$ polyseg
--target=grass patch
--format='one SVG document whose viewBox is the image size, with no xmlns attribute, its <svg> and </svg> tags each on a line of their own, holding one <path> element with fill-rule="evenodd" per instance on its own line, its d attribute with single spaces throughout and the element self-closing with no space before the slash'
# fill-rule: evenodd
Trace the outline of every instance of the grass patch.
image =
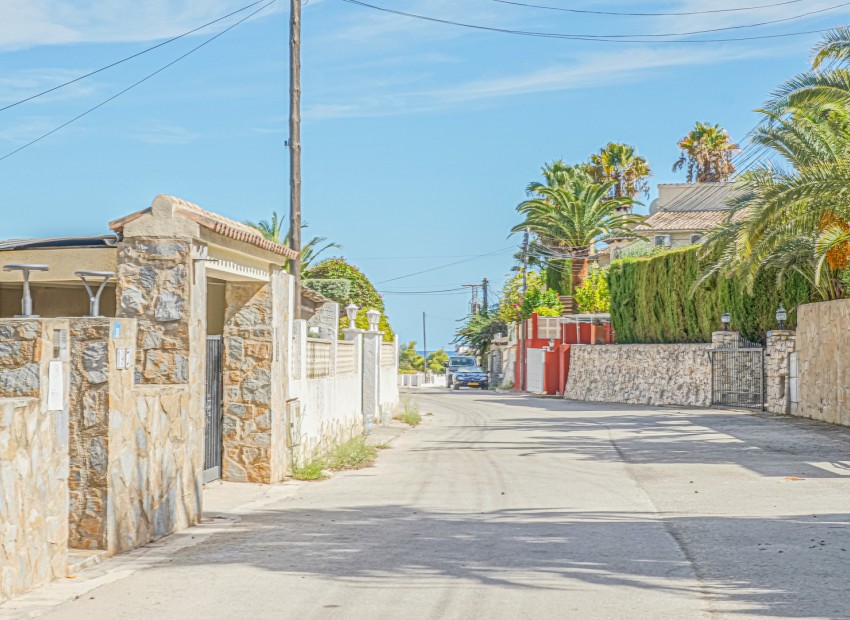
<svg viewBox="0 0 850 620">
<path fill-rule="evenodd" d="M 306 463 L 302 466 L 294 465 L 292 472 L 292 477 L 298 480 L 304 480 L 308 481 L 315 480 L 321 480 L 328 477 L 326 471 L 327 465 L 324 459 L 318 458 L 314 458 Z"/>
<path fill-rule="evenodd" d="M 394 418 L 412 427 L 419 425 L 422 421 L 422 415 L 421 415 L 418 402 L 414 399 L 408 396 L 403 396 L 401 399 L 401 408 Z"/>
<path fill-rule="evenodd" d="M 378 449 L 367 444 L 364 438 L 358 437 L 336 446 L 331 451 L 326 458 L 327 467 L 332 470 L 336 471 L 343 470 L 360 469 L 372 465 L 377 455 Z"/>
</svg>

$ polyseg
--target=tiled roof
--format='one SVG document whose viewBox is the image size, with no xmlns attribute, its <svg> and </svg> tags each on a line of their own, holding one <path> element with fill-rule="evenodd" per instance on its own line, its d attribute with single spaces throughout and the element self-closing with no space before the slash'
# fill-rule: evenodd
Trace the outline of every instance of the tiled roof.
<svg viewBox="0 0 850 620">
<path fill-rule="evenodd" d="M 690 211 L 660 211 L 650 216 L 634 229 L 638 231 L 671 232 L 680 231 L 707 231 L 718 227 L 726 223 L 730 217 L 731 211 L 709 210 L 692 210 Z M 733 221 L 737 221 L 744 213 L 740 211 L 731 216 Z"/>
<path fill-rule="evenodd" d="M 207 229 L 223 236 L 250 244 L 265 250 L 292 259 L 298 255 L 287 246 L 267 240 L 255 229 L 247 225 L 206 210 L 197 205 L 173 196 L 160 195 L 154 200 L 168 200 L 175 208 L 175 212 Z M 134 213 L 117 220 L 110 222 L 110 229 L 117 231 L 122 231 L 125 225 L 147 213 L 151 213 L 151 207 Z"/>
</svg>

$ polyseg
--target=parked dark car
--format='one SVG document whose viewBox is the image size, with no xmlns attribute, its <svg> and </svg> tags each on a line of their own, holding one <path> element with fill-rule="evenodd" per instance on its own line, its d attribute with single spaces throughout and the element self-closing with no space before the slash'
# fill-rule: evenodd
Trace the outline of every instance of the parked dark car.
<svg viewBox="0 0 850 620">
<path fill-rule="evenodd" d="M 458 369 L 454 374 L 451 388 L 457 390 L 463 387 L 486 389 L 488 388 L 488 375 L 484 370 L 476 366 L 469 366 Z"/>
<path fill-rule="evenodd" d="M 446 368 L 446 386 L 451 389 L 453 386 L 453 380 L 454 376 L 459 370 L 477 366 L 475 358 L 471 356 L 454 355 L 449 357 L 449 362 Z"/>
</svg>

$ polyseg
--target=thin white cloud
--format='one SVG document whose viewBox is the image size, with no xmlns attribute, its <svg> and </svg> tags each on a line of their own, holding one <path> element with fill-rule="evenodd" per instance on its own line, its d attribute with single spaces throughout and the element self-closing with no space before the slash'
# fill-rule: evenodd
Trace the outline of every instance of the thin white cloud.
<svg viewBox="0 0 850 620">
<path fill-rule="evenodd" d="M 470 80 L 447 87 L 398 93 L 395 89 L 371 90 L 369 96 L 349 99 L 343 103 L 325 102 L 312 105 L 305 112 L 306 117 L 319 120 L 323 119 L 399 115 L 459 107 L 471 103 L 491 101 L 507 97 L 599 87 L 615 84 L 633 83 L 658 70 L 683 66 L 706 65 L 735 61 L 745 58 L 772 55 L 776 50 L 763 48 L 743 51 L 736 48 L 705 50 L 693 50 L 671 54 L 668 49 L 643 47 L 575 57 L 536 71 L 530 71 L 494 78 Z"/>
<path fill-rule="evenodd" d="M 238 5 L 226 0 L 100 0 L 3 0 L 0 24 L 0 50 L 18 50 L 38 46 L 59 44 L 149 41 L 174 36 L 234 10 Z M 286 2 L 278 2 L 267 9 L 258 17 L 284 10 Z"/>
<path fill-rule="evenodd" d="M 130 138 L 137 141 L 150 144 L 184 145 L 194 141 L 199 135 L 183 127 L 156 121 L 153 121 L 140 124 L 130 135 Z"/>
</svg>

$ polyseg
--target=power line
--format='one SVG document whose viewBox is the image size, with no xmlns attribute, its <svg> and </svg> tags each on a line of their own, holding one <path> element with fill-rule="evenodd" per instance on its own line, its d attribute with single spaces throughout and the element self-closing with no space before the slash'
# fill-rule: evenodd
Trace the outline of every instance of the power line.
<svg viewBox="0 0 850 620">
<path fill-rule="evenodd" d="M 509 247 L 482 254 L 466 259 L 442 265 L 428 269 L 400 276 L 378 282 L 377 284 L 382 284 L 418 275 L 465 263 L 482 258 L 492 256 L 509 251 L 513 250 L 515 246 L 509 246 Z"/>
<path fill-rule="evenodd" d="M 411 295 L 447 294 L 466 294 L 465 288 L 461 287 L 460 288 L 444 289 L 434 290 L 412 291 L 388 290 L 379 290 L 378 292 L 382 294 Z"/>
<path fill-rule="evenodd" d="M 780 2 L 768 4 L 744 7 L 695 11 L 671 12 L 624 12 L 575 9 L 542 5 L 520 2 L 509 0 L 491 0 L 491 1 L 509 5 L 581 14 L 605 15 L 614 16 L 683 16 L 750 11 L 767 8 L 771 8 L 798 3 L 805 0 L 787 0 Z"/>
<path fill-rule="evenodd" d="M 483 31 L 531 37 L 613 43 L 678 43 L 713 43 L 760 40 L 817 34 L 832 31 L 836 27 L 768 35 L 756 35 L 741 37 L 734 37 L 703 39 L 660 39 L 654 40 L 606 37 L 602 35 L 587 35 L 516 30 L 461 22 L 391 9 L 356 0 L 339 0 L 347 3 L 383 12 L 425 21 Z M 615 35 L 620 36 L 651 36 L 649 35 Z"/>
<path fill-rule="evenodd" d="M 172 61 L 120 91 L 114 95 L 64 123 L 6 154 L 0 157 L 0 162 L 48 137 L 91 113 L 153 77 L 195 52 L 262 11 L 278 0 L 270 0 L 266 4 L 205 41 Z"/>
<path fill-rule="evenodd" d="M 107 70 L 148 53 L 192 34 L 244 11 L 265 1 L 266 0 L 259 0 L 207 23 L 126 57 L 111 63 L 100 68 L 63 83 L 4 106 L 0 108 L 0 112 L 4 111 L 55 91 Z"/>
<path fill-rule="evenodd" d="M 687 36 L 733 30 L 753 28 L 798 20 L 814 15 L 830 11 L 850 5 L 850 2 L 843 3 L 811 11 L 794 16 L 750 24 L 737 25 L 685 32 L 671 33 L 657 33 L 643 34 L 639 33 L 627 34 L 608 34 L 604 35 L 586 34 L 577 34 L 573 36 L 603 39 L 610 39 L 636 37 L 664 37 Z"/>
</svg>

